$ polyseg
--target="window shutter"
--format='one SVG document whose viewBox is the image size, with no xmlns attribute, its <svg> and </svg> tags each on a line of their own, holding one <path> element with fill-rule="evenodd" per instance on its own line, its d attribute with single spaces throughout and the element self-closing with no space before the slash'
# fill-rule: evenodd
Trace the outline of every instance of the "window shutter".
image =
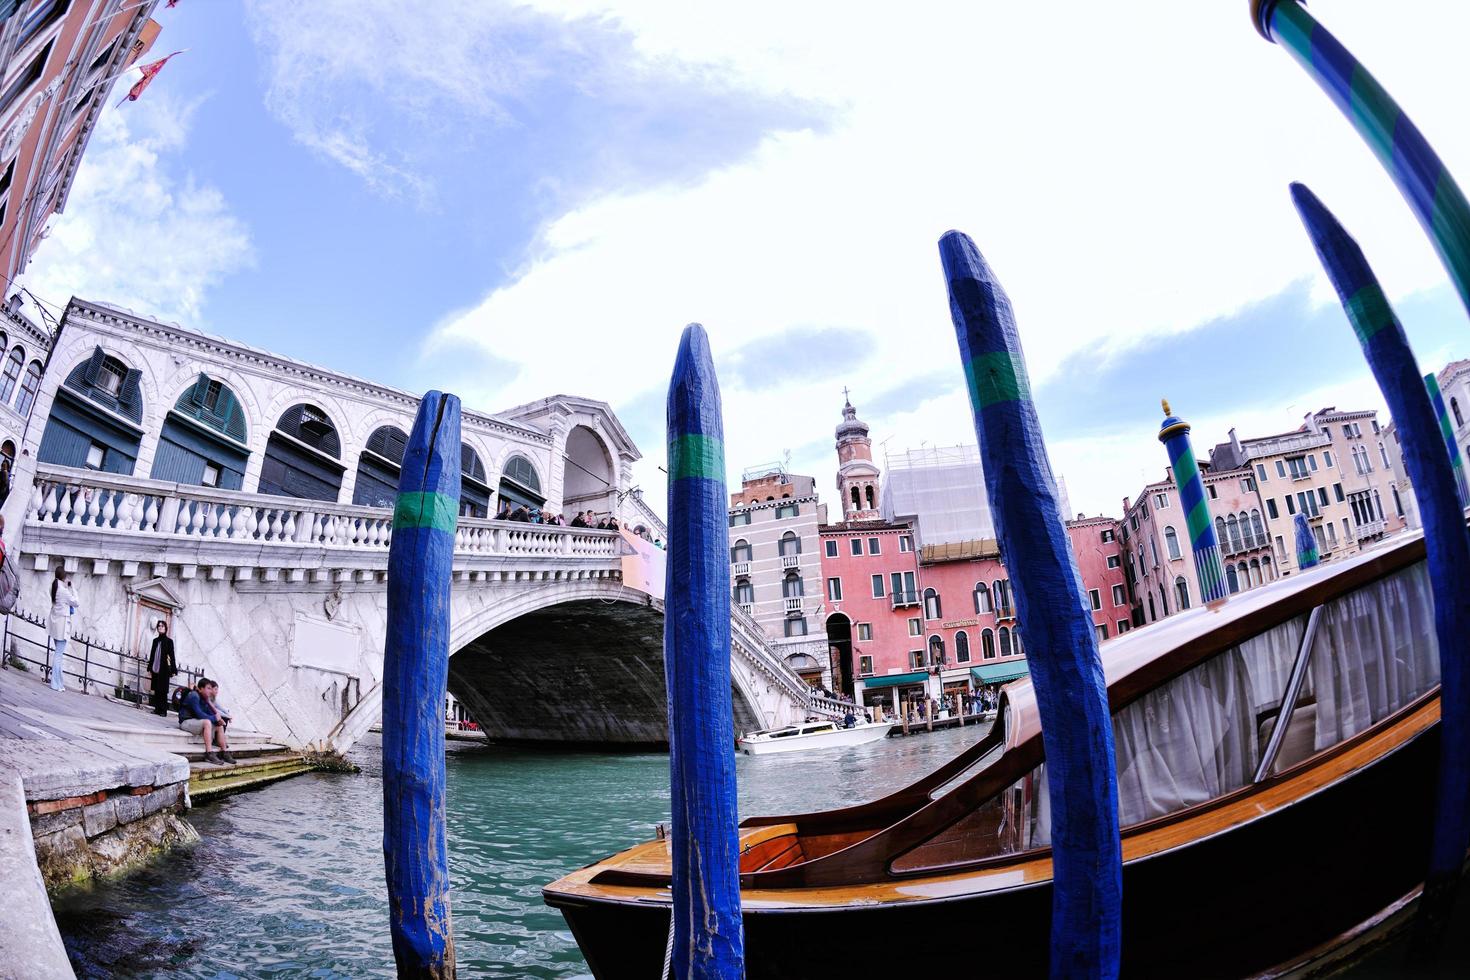
<svg viewBox="0 0 1470 980">
<path fill-rule="evenodd" d="M 119 402 L 130 408 L 140 408 L 139 401 L 139 392 L 142 371 L 138 369 L 129 369 L 124 378 L 120 391 Z"/>
<path fill-rule="evenodd" d="M 90 386 L 95 386 L 99 378 L 100 372 L 105 356 L 103 349 L 98 345 L 93 352 L 83 375 L 83 380 Z"/>
<path fill-rule="evenodd" d="M 205 373 L 201 373 L 192 391 L 191 398 L 194 404 L 203 407 L 209 384 L 209 376 Z"/>
</svg>

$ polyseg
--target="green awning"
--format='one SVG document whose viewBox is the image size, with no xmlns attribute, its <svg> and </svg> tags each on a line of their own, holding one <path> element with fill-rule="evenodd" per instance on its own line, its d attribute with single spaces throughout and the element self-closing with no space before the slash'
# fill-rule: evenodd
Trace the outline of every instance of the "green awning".
<svg viewBox="0 0 1470 980">
<path fill-rule="evenodd" d="M 971 676 L 977 682 L 983 684 L 1000 684 L 1026 676 L 1029 672 L 1028 665 L 1025 660 L 978 666 L 971 669 Z"/>
<path fill-rule="evenodd" d="M 929 675 L 924 670 L 906 673 L 873 677 L 863 679 L 865 691 L 900 686 L 922 684 L 926 682 Z"/>
</svg>

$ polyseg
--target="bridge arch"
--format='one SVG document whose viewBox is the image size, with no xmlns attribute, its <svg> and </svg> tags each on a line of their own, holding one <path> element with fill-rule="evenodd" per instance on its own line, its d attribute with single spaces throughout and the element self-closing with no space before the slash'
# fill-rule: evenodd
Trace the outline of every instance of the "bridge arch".
<svg viewBox="0 0 1470 980">
<path fill-rule="evenodd" d="M 578 424 L 567 432 L 563 457 L 563 513 L 569 518 L 576 513 L 590 509 L 600 516 L 616 513 L 618 485 L 614 454 L 602 436 L 591 427 Z"/>
<path fill-rule="evenodd" d="M 663 602 L 602 577 L 537 583 L 455 619 L 450 632 L 449 690 L 492 738 L 522 741 L 644 746 L 667 742 L 666 700 L 663 661 Z M 731 664 L 736 729 L 747 730 L 763 727 L 756 681 Z"/>
</svg>

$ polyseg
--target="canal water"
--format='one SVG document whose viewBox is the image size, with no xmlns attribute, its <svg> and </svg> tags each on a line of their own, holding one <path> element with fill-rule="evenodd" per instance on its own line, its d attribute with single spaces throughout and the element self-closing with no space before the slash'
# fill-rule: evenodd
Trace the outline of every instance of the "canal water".
<svg viewBox="0 0 1470 980">
<path fill-rule="evenodd" d="M 202 844 L 173 854 L 122 881 L 85 890 L 57 903 L 58 923 L 80 977 L 393 977 L 381 848 L 382 812 L 379 746 L 375 735 L 350 753 L 361 774 L 311 774 L 200 806 L 188 816 L 203 838 Z M 461 977 L 587 977 L 587 969 L 560 914 L 542 904 L 539 889 L 564 873 L 652 836 L 654 824 L 670 819 L 667 755 L 548 752 L 450 743 L 447 800 L 455 936 Z M 844 749 L 737 759 L 741 816 L 828 808 L 878 798 L 936 767 L 984 734 L 976 726 Z"/>
</svg>

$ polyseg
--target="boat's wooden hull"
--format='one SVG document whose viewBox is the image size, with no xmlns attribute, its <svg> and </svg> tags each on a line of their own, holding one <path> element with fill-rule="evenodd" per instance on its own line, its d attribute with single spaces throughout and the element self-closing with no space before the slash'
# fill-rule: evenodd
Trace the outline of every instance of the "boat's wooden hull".
<svg viewBox="0 0 1470 980">
<path fill-rule="evenodd" d="M 1123 974 L 1151 977 L 1243 977 L 1291 962 L 1308 950 L 1329 943 L 1406 895 L 1421 881 L 1427 855 L 1438 730 L 1435 726 L 1342 780 L 1249 823 L 1181 843 L 1179 847 L 1125 864 Z M 1042 976 L 1047 973 L 1051 888 L 1042 883 L 945 899 L 788 910 L 746 908 L 743 917 L 749 978 L 815 978 L 854 973 L 874 976 L 948 974 L 956 969 L 1010 977 Z M 658 976 L 667 933 L 668 905 L 654 901 L 590 899 L 547 891 L 547 901 L 561 909 L 598 980 Z"/>
</svg>

